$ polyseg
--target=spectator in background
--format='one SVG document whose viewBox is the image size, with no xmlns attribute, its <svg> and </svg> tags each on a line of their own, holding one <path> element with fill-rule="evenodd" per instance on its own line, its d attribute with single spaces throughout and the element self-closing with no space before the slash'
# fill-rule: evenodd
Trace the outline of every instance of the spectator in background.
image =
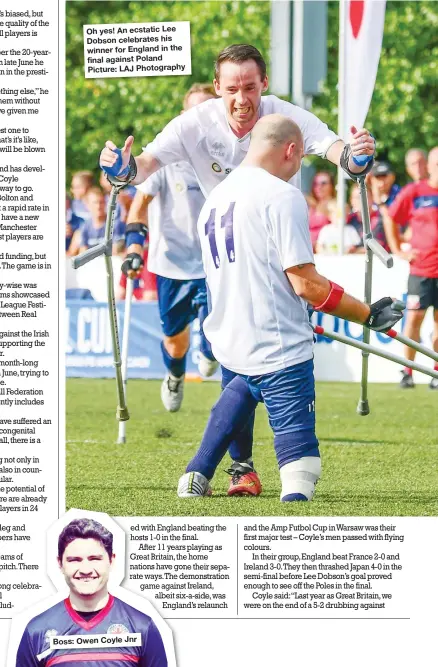
<svg viewBox="0 0 438 667">
<path fill-rule="evenodd" d="M 405 156 L 405 166 L 406 172 L 414 183 L 428 178 L 427 165 L 427 153 L 421 149 L 414 148 L 409 150 L 408 150 Z"/>
<path fill-rule="evenodd" d="M 85 201 L 86 196 L 89 190 L 93 185 L 93 181 L 94 177 L 92 172 L 83 170 L 84 171 L 78 171 L 73 174 L 71 184 L 71 192 L 73 198 L 71 204 L 73 213 L 84 220 L 90 220 L 91 218 L 90 212 Z"/>
<path fill-rule="evenodd" d="M 371 190 L 374 203 L 378 206 L 383 205 L 390 206 L 400 190 L 400 186 L 395 183 L 396 175 L 391 165 L 388 161 L 376 161 L 370 173 L 370 178 L 369 176 Z"/>
<path fill-rule="evenodd" d="M 83 222 L 83 219 L 74 214 L 72 210 L 71 201 L 70 197 L 66 194 L 66 225 L 65 234 L 66 250 L 66 254 L 70 255 L 69 249 L 70 249 L 73 236 Z"/>
<path fill-rule="evenodd" d="M 388 251 L 391 251 L 386 238 L 386 234 L 383 219 L 383 215 L 387 212 L 387 207 L 391 205 L 400 191 L 400 186 L 395 183 L 396 175 L 391 165 L 388 161 L 376 161 L 369 175 L 369 184 L 371 189 L 373 204 L 373 210 L 376 210 L 378 215 L 375 220 L 372 229 L 374 235 L 381 245 Z M 400 229 L 403 234 L 407 231 L 407 220 Z"/>
<path fill-rule="evenodd" d="M 351 213 L 347 216 L 347 227 L 352 226 L 356 231 L 360 238 L 360 244 L 356 247 L 355 252 L 364 253 L 365 249 L 363 241 L 363 226 L 359 186 L 355 184 L 351 187 L 350 196 Z M 370 226 L 374 237 L 389 253 L 389 246 L 386 237 L 382 217 L 377 206 L 373 201 L 372 194 L 370 189 L 367 185 L 367 194 L 370 217 Z"/>
<path fill-rule="evenodd" d="M 306 196 L 307 201 L 309 208 L 309 223 L 311 239 L 314 251 L 315 250 L 318 237 L 320 232 L 323 227 L 331 223 L 330 214 L 330 206 L 336 206 L 336 195 L 334 177 L 329 171 L 321 171 L 316 173 L 313 179 L 310 194 Z"/>
<path fill-rule="evenodd" d="M 129 210 L 134 196 L 136 192 L 136 188 L 133 186 L 128 186 L 122 189 L 118 194 L 115 215 L 115 222 L 126 222 Z M 112 187 L 104 172 L 101 172 L 99 180 L 100 186 L 105 194 L 106 205 L 108 205 L 110 195 Z"/>
<path fill-rule="evenodd" d="M 430 151 L 427 164 L 429 179 L 406 185 L 384 214 L 384 221 L 387 236 L 392 252 L 410 263 L 410 273 L 408 283 L 407 313 L 404 334 L 415 341 L 420 341 L 420 331 L 427 309 L 432 306 L 434 313 L 434 325 L 432 342 L 434 351 L 438 353 L 438 146 Z M 412 229 L 411 249 L 408 253 L 402 249 L 401 239 L 398 228 L 407 221 Z M 401 388 L 411 388 L 415 386 L 413 381 L 412 370 L 406 367 L 402 372 Z M 416 351 L 409 347 L 405 347 L 405 357 L 409 360 L 414 360 Z M 438 389 L 438 379 L 432 379 L 429 385 L 431 389 Z M 438 370 L 438 364 L 435 364 L 434 370 Z"/>
<path fill-rule="evenodd" d="M 331 223 L 323 227 L 319 233 L 316 244 L 316 253 L 327 255 L 334 255 L 339 254 L 340 248 L 341 226 L 341 216 L 338 212 L 337 207 L 329 204 L 329 212 Z M 353 225 L 345 224 L 343 230 L 343 242 L 344 254 L 353 254 L 361 247 L 361 238 Z"/>
<path fill-rule="evenodd" d="M 71 254 L 77 254 L 78 251 L 82 252 L 102 242 L 104 238 L 106 217 L 106 207 L 105 196 L 102 190 L 97 186 L 89 189 L 85 198 L 85 202 L 90 212 L 91 218 L 84 221 L 83 225 L 74 233 L 71 245 Z M 115 249 L 117 255 L 124 250 L 124 245 L 125 227 L 124 223 L 119 222 L 114 224 L 113 237 L 113 255 Z"/>
</svg>

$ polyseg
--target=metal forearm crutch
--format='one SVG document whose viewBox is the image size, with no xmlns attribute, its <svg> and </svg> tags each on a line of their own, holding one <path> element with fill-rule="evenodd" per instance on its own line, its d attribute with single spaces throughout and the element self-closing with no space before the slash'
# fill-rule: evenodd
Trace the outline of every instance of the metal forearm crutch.
<svg viewBox="0 0 438 667">
<path fill-rule="evenodd" d="M 107 275 L 107 285 L 108 305 L 115 371 L 116 375 L 118 402 L 116 417 L 119 421 L 127 421 L 129 417 L 124 391 L 121 367 L 121 358 L 118 332 L 112 262 L 111 260 L 112 252 L 112 241 L 116 204 L 119 191 L 128 185 L 127 181 L 119 184 L 113 184 L 108 205 L 104 239 L 103 243 L 89 249 L 77 256 L 73 258 L 73 267 L 76 269 L 86 264 L 99 256 L 104 255 Z"/>
<path fill-rule="evenodd" d="M 365 303 L 370 304 L 372 296 L 372 269 L 373 253 L 388 268 L 393 267 L 393 258 L 374 238 L 371 231 L 370 219 L 367 194 L 367 190 L 364 176 L 357 178 L 361 203 L 361 209 L 363 228 L 363 240 L 366 251 L 365 264 L 365 268 L 364 299 Z M 357 413 L 361 415 L 368 415 L 370 411 L 367 392 L 368 392 L 368 364 L 369 350 L 365 347 L 362 352 L 362 364 L 361 393 L 357 408 Z M 370 339 L 370 329 L 364 327 L 363 332 L 363 342 L 368 346 Z"/>
<path fill-rule="evenodd" d="M 336 341 L 343 343 L 361 350 L 362 354 L 366 353 L 368 359 L 369 353 L 374 354 L 383 358 L 401 365 L 406 366 L 414 370 L 421 372 L 434 378 L 438 378 L 438 372 L 421 365 L 380 349 L 364 342 L 358 341 L 342 335 L 331 332 L 326 332 L 324 328 L 318 325 L 313 327 L 315 333 Z M 437 358 L 438 355 L 430 353 L 431 351 L 408 338 L 404 337 L 399 341 L 416 349 L 432 358 Z M 395 331 L 391 330 L 387 334 L 394 339 L 399 335 L 394 336 Z"/>
<path fill-rule="evenodd" d="M 125 402 L 127 398 L 127 383 L 128 361 L 129 339 L 129 334 L 132 298 L 134 287 L 134 279 L 127 277 L 125 300 L 124 318 L 122 338 L 121 367 Z M 118 444 L 122 444 L 126 443 L 126 421 L 119 421 Z"/>
</svg>

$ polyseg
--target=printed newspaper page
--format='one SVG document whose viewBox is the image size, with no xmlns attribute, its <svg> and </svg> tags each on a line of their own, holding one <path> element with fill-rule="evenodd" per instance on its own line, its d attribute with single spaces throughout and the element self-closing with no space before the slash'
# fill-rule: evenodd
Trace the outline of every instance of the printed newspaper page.
<svg viewBox="0 0 438 667">
<path fill-rule="evenodd" d="M 421 140 L 406 132 L 395 149 L 384 138 L 393 135 L 391 120 L 376 117 L 380 93 L 373 98 L 366 126 L 385 147 L 370 178 L 369 203 L 373 233 L 381 242 L 382 216 L 399 215 L 387 197 L 406 197 L 416 187 L 403 247 L 390 270 L 376 259 L 372 267 L 372 302 L 387 296 L 408 304 L 408 315 L 393 307 L 394 330 L 371 331 L 368 371 L 365 377 L 360 351 L 363 327 L 319 310 L 310 321 L 283 270 L 307 263 L 362 301 L 367 264 L 364 241 L 344 256 L 312 255 L 313 235 L 317 226 L 338 225 L 336 214 L 318 204 L 319 188 L 331 187 L 333 157 L 335 112 L 329 105 L 315 117 L 290 103 L 275 56 L 293 37 L 278 37 L 275 21 L 281 4 L 283 31 L 293 19 L 296 43 L 299 25 L 321 4 L 332 51 L 338 39 L 338 3 L 197 2 L 5 0 L 0 9 L 0 649 L 0 667 L 47 667 L 60 664 L 110 666 L 198 667 L 240 663 L 285 667 L 295 660 L 339 666 L 401 665 L 431 660 L 438 593 L 437 412 L 438 360 L 436 327 L 438 267 L 433 265 L 438 187 L 436 136 L 418 145 L 418 178 L 400 192 L 391 176 L 406 184 L 403 156 Z M 437 15 L 432 2 L 387 3 L 380 68 L 385 70 L 397 49 L 392 28 Z M 250 184 L 237 167 L 253 156 L 259 136 L 254 123 L 271 113 L 263 150 L 278 151 L 284 142 L 275 123 L 295 121 L 299 136 L 273 161 L 257 163 Z M 345 3 L 355 39 L 365 30 L 370 3 Z M 419 355 L 408 354 L 396 338 L 402 332 L 415 339 L 414 319 L 421 328 Z M 417 224 L 430 250 L 427 275 L 418 274 Z M 352 186 L 348 221 L 363 233 L 361 211 Z M 247 231 L 270 196 L 268 237 L 263 226 Z M 337 65 L 329 56 L 327 81 L 337 82 Z M 359 398 L 369 400 L 369 416 L 355 413 Z M 294 204 L 284 213 L 279 202 L 293 190 Z M 417 68 L 415 50 L 396 57 Z M 408 93 L 393 80 L 394 104 Z M 316 19 L 311 39 L 327 39 Z M 427 124 L 427 100 L 423 100 L 418 125 Z M 306 156 L 299 176 L 302 153 L 317 156 L 312 168 Z M 294 239 L 301 223 L 307 247 Z M 312 350 L 303 362 L 296 349 Z M 218 303 L 225 310 L 216 328 Z M 378 74 L 375 91 L 386 90 Z M 292 157 L 301 137 L 303 151 Z M 263 192 L 267 171 L 271 186 Z M 279 338 L 284 356 L 278 363 Z M 430 58 L 425 41 L 422 58 Z"/>
</svg>

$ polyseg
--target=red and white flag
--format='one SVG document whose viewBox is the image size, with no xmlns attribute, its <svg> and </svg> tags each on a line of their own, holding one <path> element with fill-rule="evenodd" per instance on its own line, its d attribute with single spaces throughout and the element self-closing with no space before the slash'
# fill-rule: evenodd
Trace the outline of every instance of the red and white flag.
<svg viewBox="0 0 438 667">
<path fill-rule="evenodd" d="M 386 0 L 341 0 L 341 16 L 340 35 L 344 35 L 344 49 L 343 68 L 340 64 L 339 81 L 342 121 L 338 131 L 345 142 L 350 140 L 350 127 L 354 124 L 358 129 L 364 126 L 374 88 L 382 44 Z M 343 57 L 340 53 L 340 63 Z"/>
</svg>

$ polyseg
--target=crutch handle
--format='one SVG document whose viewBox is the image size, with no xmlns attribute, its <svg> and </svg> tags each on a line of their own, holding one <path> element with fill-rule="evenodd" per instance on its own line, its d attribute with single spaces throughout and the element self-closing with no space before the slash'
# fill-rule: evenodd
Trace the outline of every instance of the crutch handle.
<svg viewBox="0 0 438 667">
<path fill-rule="evenodd" d="M 375 256 L 388 268 L 393 268 L 393 257 L 379 244 L 377 240 L 372 237 L 365 239 L 366 247 L 367 245 Z"/>
<path fill-rule="evenodd" d="M 74 270 L 86 264 L 96 258 L 103 255 L 112 255 L 112 244 L 103 243 L 88 249 L 82 253 L 73 258 L 72 262 Z"/>
</svg>

